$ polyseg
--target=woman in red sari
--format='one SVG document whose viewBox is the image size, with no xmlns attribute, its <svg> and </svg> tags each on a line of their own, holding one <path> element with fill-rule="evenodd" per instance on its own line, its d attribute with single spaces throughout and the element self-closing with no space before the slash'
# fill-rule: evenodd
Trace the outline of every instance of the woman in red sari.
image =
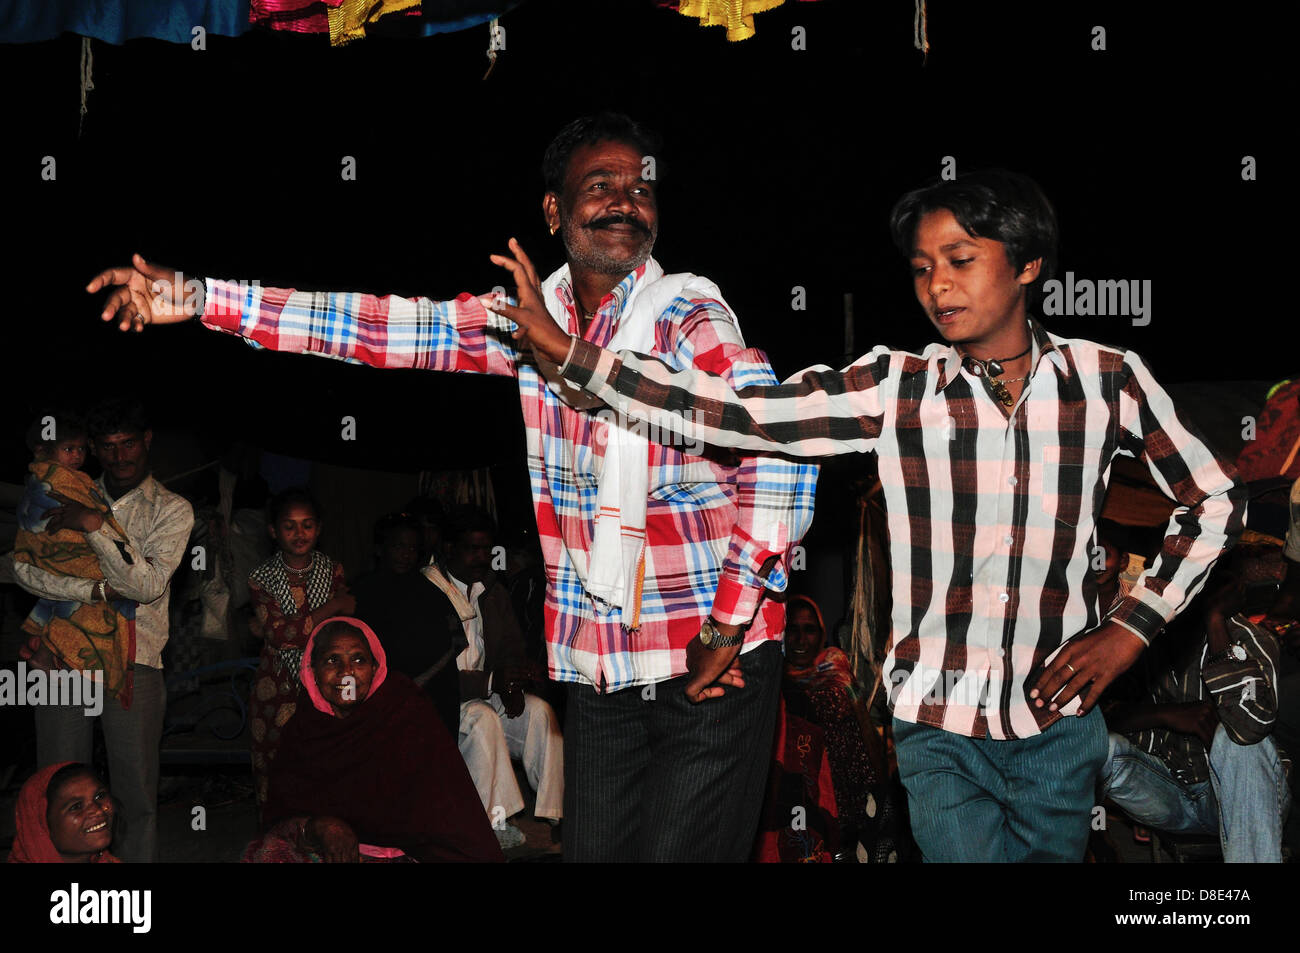
<svg viewBox="0 0 1300 953">
<path fill-rule="evenodd" d="M 872 722 L 851 671 L 848 656 L 838 648 L 825 645 L 825 628 L 818 605 L 807 596 L 794 596 L 787 606 L 785 679 L 783 685 L 783 705 L 790 716 L 802 717 L 822 729 L 829 762 L 844 852 L 852 852 L 862 862 L 890 862 L 898 859 L 898 819 L 886 764 L 883 741 Z"/>
<path fill-rule="evenodd" d="M 43 767 L 22 786 L 15 808 L 15 839 L 8 859 L 10 863 L 119 863 L 108 850 L 113 836 L 114 806 L 107 788 L 88 765 L 73 762 L 62 762 Z"/>
<path fill-rule="evenodd" d="M 259 665 L 254 678 L 250 708 L 252 768 L 259 811 L 265 804 L 270 769 L 279 746 L 282 730 L 297 709 L 299 698 L 299 668 L 308 636 L 317 621 L 335 615 L 345 615 L 355 611 L 355 601 L 346 588 L 342 566 L 315 549 L 321 528 L 320 507 L 306 490 L 293 487 L 277 495 L 270 503 L 268 531 L 278 550 L 250 574 L 249 587 L 253 610 L 252 631 L 263 643 Z"/>
<path fill-rule="evenodd" d="M 245 849 L 245 862 L 466 861 L 490 862 L 504 859 L 460 753 L 428 697 L 401 673 L 389 670 L 383 647 L 369 626 L 355 618 L 325 619 L 309 640 L 301 678 L 307 697 L 286 727 L 279 755 L 272 766 L 266 816 L 274 822 L 265 835 Z"/>
</svg>

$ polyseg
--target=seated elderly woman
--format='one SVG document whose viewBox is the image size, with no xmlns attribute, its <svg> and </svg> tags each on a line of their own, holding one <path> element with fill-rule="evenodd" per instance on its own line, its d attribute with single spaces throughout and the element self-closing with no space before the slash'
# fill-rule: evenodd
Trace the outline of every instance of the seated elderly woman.
<svg viewBox="0 0 1300 953">
<path fill-rule="evenodd" d="M 22 786 L 15 809 L 16 836 L 8 859 L 10 863 L 119 863 L 108 850 L 113 835 L 114 807 L 108 790 L 89 765 L 73 762 L 61 762 L 41 769 Z"/>
<path fill-rule="evenodd" d="M 356 618 L 334 617 L 319 624 L 306 644 L 300 678 L 312 705 L 301 705 L 287 724 L 270 775 L 266 815 L 271 825 L 265 835 L 245 848 L 245 862 L 500 861 L 504 859 L 457 747 L 428 699 L 405 675 L 389 670 L 382 645 L 370 627 Z"/>
<path fill-rule="evenodd" d="M 817 603 L 805 596 L 795 596 L 788 601 L 785 640 L 786 662 L 782 692 L 780 724 L 787 737 L 778 737 L 777 770 L 786 774 L 803 774 L 805 790 L 818 789 L 821 817 L 804 816 L 805 829 L 797 837 L 791 824 L 791 806 L 806 803 L 804 795 L 787 784 L 789 804 L 772 805 L 771 817 L 792 831 L 771 832 L 765 859 L 814 860 L 831 851 L 866 862 L 897 861 L 897 818 L 881 739 L 870 718 L 844 651 L 825 644 L 825 627 Z M 815 824 L 826 830 L 826 843 L 817 850 L 806 834 Z M 821 750 L 828 764 L 833 800 L 824 789 L 825 764 L 809 757 Z M 792 847 L 804 848 L 805 857 L 791 852 Z"/>
</svg>

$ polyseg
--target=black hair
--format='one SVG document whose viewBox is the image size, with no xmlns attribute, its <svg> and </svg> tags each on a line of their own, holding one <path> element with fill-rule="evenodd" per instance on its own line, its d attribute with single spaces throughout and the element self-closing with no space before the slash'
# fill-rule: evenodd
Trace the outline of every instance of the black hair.
<svg viewBox="0 0 1300 953">
<path fill-rule="evenodd" d="M 335 637 L 342 634 L 349 634 L 361 639 L 366 646 L 367 652 L 373 653 L 364 632 L 359 628 L 349 622 L 340 619 L 327 624 L 315 635 L 310 662 L 311 666 L 315 667 L 321 664 Z"/>
<path fill-rule="evenodd" d="M 268 505 L 267 515 L 269 524 L 276 525 L 287 511 L 295 505 L 304 505 L 310 508 L 318 522 L 323 519 L 323 512 L 322 507 L 310 491 L 302 486 L 289 487 L 272 497 Z"/>
<path fill-rule="evenodd" d="M 655 184 L 663 179 L 666 169 L 661 153 L 662 141 L 656 133 L 622 113 L 606 111 L 600 113 L 575 119 L 564 126 L 551 141 L 545 151 L 541 168 L 545 192 L 558 194 L 562 192 L 569 163 L 573 153 L 579 148 L 602 142 L 616 142 L 626 144 L 634 148 L 644 157 L 655 157 Z"/>
<path fill-rule="evenodd" d="M 374 526 L 373 533 L 373 541 L 378 547 L 386 544 L 392 533 L 402 529 L 409 529 L 414 531 L 418 537 L 423 537 L 423 525 L 419 517 L 407 512 L 387 514 L 379 519 Z"/>
<path fill-rule="evenodd" d="M 895 246 L 908 259 L 914 252 L 916 231 L 922 217 L 931 211 L 948 210 L 969 235 L 1003 242 L 1010 263 L 1019 273 L 1030 261 L 1042 257 L 1043 263 L 1036 286 L 1051 276 L 1056 269 L 1059 234 L 1055 211 L 1037 184 L 1026 175 L 996 168 L 961 174 L 954 180 L 940 180 L 907 193 L 895 204 L 890 216 L 890 229 Z"/>
<path fill-rule="evenodd" d="M 149 416 L 142 402 L 136 398 L 126 397 L 113 397 L 100 402 L 90 413 L 87 420 L 87 426 L 92 437 L 97 439 L 110 434 L 121 433 L 143 433 L 152 429 Z"/>
<path fill-rule="evenodd" d="M 451 512 L 446 523 L 446 540 L 454 544 L 458 542 L 463 535 L 474 532 L 484 532 L 496 539 L 496 525 L 490 515 L 480 507 L 473 505 L 462 505 Z"/>
<path fill-rule="evenodd" d="M 58 412 L 50 412 L 37 417 L 28 428 L 25 435 L 25 442 L 30 452 L 35 453 L 39 447 L 50 451 L 59 443 L 77 437 L 88 437 L 88 431 L 84 420 L 75 414 Z M 51 439 L 44 439 L 42 435 L 46 428 L 46 420 L 52 418 L 55 426 L 55 436 Z"/>
<path fill-rule="evenodd" d="M 47 805 L 54 801 L 54 796 L 63 785 L 76 778 L 84 777 L 90 777 L 98 783 L 102 783 L 102 779 L 93 767 L 84 763 L 75 762 L 67 764 L 60 768 L 52 775 L 46 788 L 45 795 Z"/>
<path fill-rule="evenodd" d="M 413 517 L 422 524 L 432 524 L 441 530 L 444 524 L 445 516 L 445 510 L 441 502 L 435 498 L 424 496 L 416 496 L 403 505 L 401 512 Z"/>
</svg>

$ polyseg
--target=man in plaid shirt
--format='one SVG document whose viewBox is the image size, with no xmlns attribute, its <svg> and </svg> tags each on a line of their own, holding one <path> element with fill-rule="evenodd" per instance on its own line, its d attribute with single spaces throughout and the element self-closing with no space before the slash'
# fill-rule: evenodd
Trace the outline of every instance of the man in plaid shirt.
<svg viewBox="0 0 1300 953">
<path fill-rule="evenodd" d="M 809 456 L 874 450 L 888 510 L 893 598 L 890 651 L 885 665 L 900 774 L 908 791 L 914 835 L 928 860 L 1080 860 L 1086 846 L 1095 781 L 1107 755 L 1107 732 L 1094 703 L 1108 684 L 1135 661 L 1151 638 L 1199 591 L 1213 563 L 1241 532 L 1246 495 L 1231 466 L 1220 461 L 1182 419 L 1140 358 L 1124 350 L 1050 334 L 1027 314 L 1028 290 L 1053 264 L 1057 241 L 1056 215 L 1033 181 L 1015 174 L 990 170 L 911 192 L 896 205 L 890 221 L 896 244 L 911 261 L 917 300 L 944 339 L 919 355 L 878 347 L 841 372 L 814 366 L 779 386 L 739 389 L 709 372 L 601 349 L 538 320 L 534 273 L 516 244 L 514 258 L 500 258 L 520 287 L 520 305 L 493 304 L 521 326 L 515 334 L 561 365 L 561 375 L 631 417 L 657 413 L 659 425 L 713 445 Z M 1095 577 L 1095 521 L 1106 492 L 1111 460 L 1120 455 L 1142 459 L 1161 488 L 1177 500 L 1160 554 L 1128 596 L 1103 617 Z"/>
<path fill-rule="evenodd" d="M 200 316 L 205 325 L 275 350 L 317 354 L 371 365 L 499 374 L 517 378 L 524 416 L 532 490 L 549 583 L 545 612 L 550 676 L 571 685 L 565 736 L 565 855 L 580 860 L 746 860 L 753 845 L 770 753 L 780 675 L 784 606 L 765 595 L 786 588 L 785 558 L 811 522 L 817 468 L 768 457 L 736 458 L 693 445 L 661 446 L 595 403 L 511 340 L 512 325 L 467 293 L 449 301 L 253 288 L 208 279 Z M 600 345 L 625 341 L 676 366 L 720 375 L 735 387 L 777 383 L 765 356 L 745 346 L 733 315 L 707 278 L 664 274 L 650 254 L 658 231 L 657 203 L 646 160 L 657 152 L 649 133 L 623 116 L 604 115 L 572 122 L 549 145 L 544 163 L 546 221 L 564 240 L 568 263 L 548 280 L 551 321 Z M 87 290 L 115 286 L 103 312 L 123 329 L 184 320 L 188 310 L 174 273 L 134 257 L 134 268 L 108 269 Z"/>
</svg>

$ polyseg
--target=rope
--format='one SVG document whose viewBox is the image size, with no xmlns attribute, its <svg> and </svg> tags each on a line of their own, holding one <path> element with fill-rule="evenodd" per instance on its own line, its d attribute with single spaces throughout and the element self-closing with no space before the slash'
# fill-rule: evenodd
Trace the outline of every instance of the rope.
<svg viewBox="0 0 1300 953">
<path fill-rule="evenodd" d="M 81 44 L 80 73 L 80 112 L 78 130 L 78 138 L 80 138 L 85 117 L 88 112 L 88 93 L 95 88 L 92 77 L 93 71 L 93 53 L 90 37 L 83 37 Z"/>
<path fill-rule="evenodd" d="M 929 48 L 927 33 L 927 13 L 925 0 L 915 0 L 914 31 L 914 48 L 921 50 L 924 54 L 928 54 Z"/>
</svg>

